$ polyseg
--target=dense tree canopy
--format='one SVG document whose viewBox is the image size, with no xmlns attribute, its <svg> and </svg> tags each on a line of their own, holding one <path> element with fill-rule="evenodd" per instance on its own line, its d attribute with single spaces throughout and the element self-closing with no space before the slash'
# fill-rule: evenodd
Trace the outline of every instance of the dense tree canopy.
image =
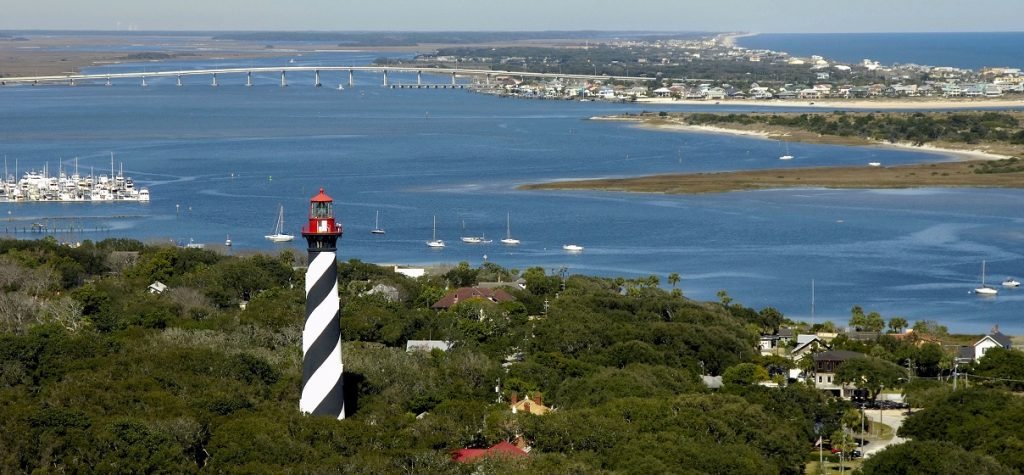
<svg viewBox="0 0 1024 475">
<path fill-rule="evenodd" d="M 472 468 L 450 463 L 449 450 L 523 438 L 535 448 L 526 460 L 481 463 L 498 473 L 704 472 L 800 473 L 806 447 L 814 440 L 816 423 L 835 428 L 841 411 L 828 398 L 801 384 L 778 390 L 744 385 L 713 394 L 700 382 L 700 371 L 716 374 L 744 368 L 763 376 L 767 364 L 754 354 L 757 330 L 775 327 L 784 317 L 772 308 L 758 312 L 740 305 L 694 302 L 660 288 L 658 278 L 624 279 L 547 275 L 541 268 L 524 271 L 527 289 L 510 288 L 515 302 L 466 301 L 442 311 L 428 309 L 452 283 L 469 284 L 488 276 L 513 277 L 515 272 L 491 265 L 477 269 L 461 266 L 446 275 L 411 279 L 357 260 L 338 264 L 349 418 L 342 422 L 299 414 L 301 331 L 304 316 L 303 273 L 293 270 L 294 255 L 227 257 L 204 250 L 146 246 L 128 239 L 86 243 L 76 250 L 45 240 L 0 242 L 0 356 L 0 472 L 63 471 L 158 472 L 257 472 L 470 473 Z M 543 417 L 512 413 L 506 404 L 513 391 L 540 398 L 555 411 Z M 449 352 L 405 352 L 409 339 L 442 339 L 453 343 Z M 169 287 L 155 295 L 146 289 L 156 279 Z M 371 293 L 380 284 L 391 290 Z"/>
</svg>

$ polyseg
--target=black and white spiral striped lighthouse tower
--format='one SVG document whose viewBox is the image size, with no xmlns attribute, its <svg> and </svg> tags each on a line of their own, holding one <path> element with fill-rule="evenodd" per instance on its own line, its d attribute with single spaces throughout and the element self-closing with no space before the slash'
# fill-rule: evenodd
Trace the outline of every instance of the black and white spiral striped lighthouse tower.
<svg viewBox="0 0 1024 475">
<path fill-rule="evenodd" d="M 308 244 L 308 267 L 305 278 L 306 296 L 306 317 L 302 340 L 303 351 L 302 386 L 300 410 L 305 413 L 316 415 L 329 415 L 342 420 L 345 416 L 343 392 L 340 320 L 340 306 L 338 294 L 336 257 L 337 243 L 342 234 L 342 226 L 336 223 L 333 210 L 333 201 L 321 188 L 319 194 L 311 199 L 308 224 L 302 233 Z"/>
</svg>

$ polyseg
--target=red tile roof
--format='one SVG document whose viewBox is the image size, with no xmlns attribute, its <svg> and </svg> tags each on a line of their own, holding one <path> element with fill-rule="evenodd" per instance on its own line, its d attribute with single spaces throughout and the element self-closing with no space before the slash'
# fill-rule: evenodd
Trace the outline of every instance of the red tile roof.
<svg viewBox="0 0 1024 475">
<path fill-rule="evenodd" d="M 456 462 L 465 463 L 469 463 L 484 457 L 496 456 L 503 457 L 526 457 L 528 453 L 512 444 L 506 441 L 502 441 L 489 448 L 485 449 L 462 449 L 454 451 L 452 455 L 452 460 Z"/>
</svg>

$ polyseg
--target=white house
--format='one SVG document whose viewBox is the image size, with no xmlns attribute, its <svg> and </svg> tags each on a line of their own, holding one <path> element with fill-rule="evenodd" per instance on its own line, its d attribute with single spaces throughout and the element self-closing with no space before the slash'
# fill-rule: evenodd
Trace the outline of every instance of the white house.
<svg viewBox="0 0 1024 475">
<path fill-rule="evenodd" d="M 1006 349 L 1012 349 L 1012 342 L 1010 338 L 999 331 L 998 327 L 994 328 L 992 333 L 986 335 L 973 345 L 974 351 L 974 360 L 976 361 L 982 357 L 989 349 L 998 347 Z"/>
<path fill-rule="evenodd" d="M 160 294 L 167 290 L 168 286 L 159 281 L 155 281 L 148 287 L 148 291 L 153 294 Z"/>
</svg>

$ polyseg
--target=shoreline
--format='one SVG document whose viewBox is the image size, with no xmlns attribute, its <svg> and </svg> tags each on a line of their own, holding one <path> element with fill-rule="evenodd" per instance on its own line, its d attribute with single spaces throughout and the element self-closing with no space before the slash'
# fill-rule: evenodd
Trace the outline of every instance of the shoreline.
<svg viewBox="0 0 1024 475">
<path fill-rule="evenodd" d="M 755 32 L 744 32 L 742 33 L 727 33 L 719 36 L 720 42 L 723 46 L 730 48 L 735 48 L 740 47 L 737 41 L 743 38 L 756 36 L 760 34 Z"/>
<path fill-rule="evenodd" d="M 940 147 L 927 144 L 920 146 L 905 142 L 890 143 L 863 139 L 863 143 L 856 144 L 840 141 L 830 141 L 826 139 L 810 142 L 813 143 L 832 145 L 883 148 L 921 152 L 945 156 L 960 161 L 991 160 L 1001 160 L 1010 158 L 1012 156 L 974 149 L 960 149 Z M 766 139 L 764 140 L 779 139 L 790 135 L 774 133 L 767 130 L 748 130 L 702 125 L 676 124 L 655 124 L 647 123 L 642 119 L 621 118 L 616 120 L 631 122 L 637 122 L 634 126 L 652 130 L 725 134 L 730 135 Z M 798 139 L 793 142 L 806 142 Z M 609 120 L 607 119 L 591 118 L 599 120 Z"/>
<path fill-rule="evenodd" d="M 664 174 L 619 178 L 567 180 L 519 185 L 518 190 L 562 189 L 677 194 L 690 194 L 798 188 L 865 189 L 953 188 L 960 187 L 983 188 L 1024 188 L 1024 172 L 1016 172 L 1011 168 L 1004 172 L 992 172 L 992 162 L 1012 157 L 983 150 L 950 148 L 931 145 L 918 146 L 908 143 L 886 143 L 859 138 L 833 137 L 793 134 L 784 130 L 776 131 L 756 128 L 748 129 L 668 122 L 665 118 L 612 116 L 608 117 L 592 117 L 591 120 L 630 122 L 636 127 L 669 132 L 690 132 L 723 134 L 771 140 L 797 136 L 793 141 L 848 146 L 873 147 L 915 151 L 944 156 L 952 160 L 926 162 L 888 167 L 878 162 L 865 163 L 861 166 L 823 166 L 799 168 L 777 168 L 723 172 Z"/>
<path fill-rule="evenodd" d="M 1009 155 L 975 149 L 962 149 L 943 147 L 927 144 L 920 146 L 905 142 L 893 143 L 863 139 L 836 138 L 832 140 L 824 136 L 816 136 L 814 140 L 792 140 L 795 142 L 845 146 L 885 148 L 928 153 L 945 156 L 960 161 L 987 160 L 1000 160 L 1012 157 Z M 768 140 L 780 139 L 794 136 L 787 133 L 774 132 L 764 129 L 757 129 L 753 130 L 707 125 L 695 125 L 680 123 L 653 123 L 641 117 L 601 116 L 595 116 L 588 119 L 596 121 L 613 121 L 633 123 L 633 127 L 669 132 L 688 132 L 721 134 Z"/>
<path fill-rule="evenodd" d="M 1000 98 L 996 99 L 972 99 L 956 100 L 947 98 L 897 99 L 872 100 L 868 99 L 785 100 L 775 99 L 760 100 L 746 99 L 724 99 L 719 101 L 663 98 L 637 98 L 636 104 L 692 106 L 702 105 L 785 108 L 844 109 L 869 110 L 933 110 L 956 109 L 1001 108 L 1024 108 L 1024 97 L 1017 99 Z"/>
</svg>

